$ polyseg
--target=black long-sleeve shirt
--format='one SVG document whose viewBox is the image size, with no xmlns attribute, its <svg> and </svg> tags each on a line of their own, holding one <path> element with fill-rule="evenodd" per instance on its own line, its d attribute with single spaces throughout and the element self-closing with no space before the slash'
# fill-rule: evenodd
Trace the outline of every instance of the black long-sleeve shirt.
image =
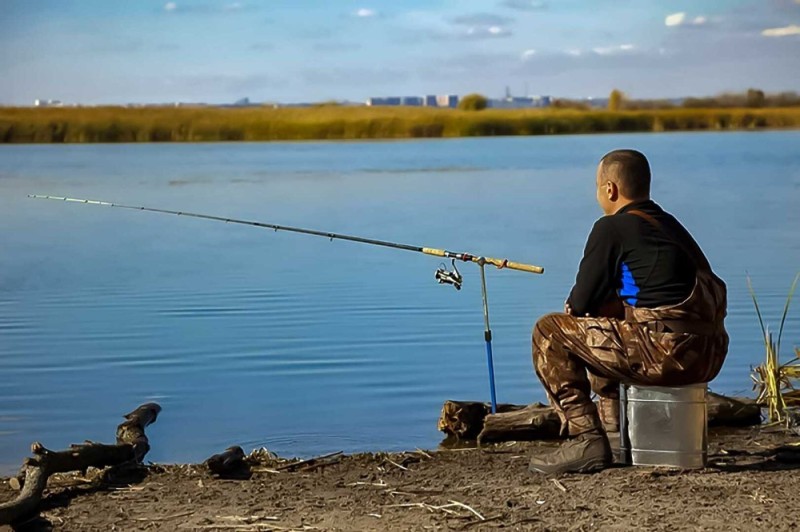
<svg viewBox="0 0 800 532">
<path fill-rule="evenodd" d="M 616 294 L 632 306 L 651 308 L 679 303 L 688 297 L 694 287 L 697 266 L 704 268 L 708 267 L 708 262 L 689 232 L 672 216 L 650 199 L 629 204 L 613 215 L 602 217 L 595 223 L 588 238 L 575 283 L 567 301 L 575 315 L 596 315 L 598 309 L 605 301 Z M 641 217 L 628 212 L 632 210 L 638 210 L 650 215 L 661 223 L 663 231 Z"/>
</svg>

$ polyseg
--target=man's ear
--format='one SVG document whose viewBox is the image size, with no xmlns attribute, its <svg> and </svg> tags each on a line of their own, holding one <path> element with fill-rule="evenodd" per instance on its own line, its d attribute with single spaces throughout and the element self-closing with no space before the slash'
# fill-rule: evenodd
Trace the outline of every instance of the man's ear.
<svg viewBox="0 0 800 532">
<path fill-rule="evenodd" d="M 619 196 L 619 190 L 617 184 L 612 181 L 607 181 L 606 186 L 606 190 L 607 198 L 611 201 L 616 201 Z"/>
</svg>

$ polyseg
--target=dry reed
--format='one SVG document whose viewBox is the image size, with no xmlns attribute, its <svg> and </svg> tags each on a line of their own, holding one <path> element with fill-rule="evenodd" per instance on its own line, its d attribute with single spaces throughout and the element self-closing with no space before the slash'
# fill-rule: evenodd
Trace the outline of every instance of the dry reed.
<svg viewBox="0 0 800 532">
<path fill-rule="evenodd" d="M 795 348 L 795 357 L 787 363 L 780 364 L 780 351 L 782 334 L 791 301 L 800 277 L 800 273 L 795 276 L 786 299 L 777 337 L 774 337 L 768 326 L 765 325 L 749 275 L 747 279 L 748 288 L 752 297 L 761 328 L 766 354 L 765 362 L 753 369 L 752 377 L 754 381 L 754 388 L 758 393 L 757 401 L 767 407 L 769 423 L 782 423 L 788 420 L 787 409 L 794 408 L 800 406 L 800 391 L 796 387 L 800 378 L 800 349 Z"/>
<path fill-rule="evenodd" d="M 786 128 L 800 128 L 800 108 L 726 109 L 662 109 L 623 111 L 560 109 L 527 109 L 511 110 L 487 109 L 479 112 L 436 108 L 317 106 L 308 108 L 274 108 L 156 107 L 0 108 L 0 143 L 168 142 L 388 139 L 517 135 L 576 134 L 608 132 L 628 132 Z"/>
</svg>

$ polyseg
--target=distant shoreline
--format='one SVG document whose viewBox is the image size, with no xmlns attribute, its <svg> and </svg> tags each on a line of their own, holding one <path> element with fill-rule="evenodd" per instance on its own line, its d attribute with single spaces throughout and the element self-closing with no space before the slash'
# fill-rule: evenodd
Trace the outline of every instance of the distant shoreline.
<svg viewBox="0 0 800 532">
<path fill-rule="evenodd" d="M 619 111 L 563 109 L 533 109 L 465 111 L 460 110 L 404 107 L 364 107 L 321 106 L 308 108 L 181 108 L 159 107 L 131 108 L 117 107 L 67 108 L 0 108 L 0 144 L 63 143 L 199 142 L 396 139 L 646 132 L 751 130 L 800 128 L 800 107 L 774 108 L 685 108 Z"/>
</svg>

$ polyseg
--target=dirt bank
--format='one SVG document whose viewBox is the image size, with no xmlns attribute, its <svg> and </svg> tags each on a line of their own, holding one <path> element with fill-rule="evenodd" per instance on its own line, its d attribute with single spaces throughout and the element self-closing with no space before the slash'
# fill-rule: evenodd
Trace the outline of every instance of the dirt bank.
<svg viewBox="0 0 800 532">
<path fill-rule="evenodd" d="M 594 475 L 566 475 L 555 480 L 529 474 L 527 470 L 527 457 L 553 443 L 507 444 L 484 449 L 423 451 L 392 454 L 364 454 L 343 457 L 338 463 L 309 471 L 274 472 L 279 464 L 269 459 L 257 465 L 250 480 L 222 480 L 213 478 L 200 466 L 151 465 L 148 475 L 138 483 L 100 486 L 84 484 L 75 475 L 52 478 L 40 518 L 25 525 L 19 530 L 216 530 L 599 530 L 751 530 L 755 529 L 786 530 L 798 527 L 800 499 L 800 447 L 786 447 L 800 440 L 793 436 L 750 429 L 711 433 L 711 466 L 701 471 L 684 472 L 650 468 L 613 468 Z M 16 494 L 5 480 L 0 487 L 0 502 L 13 498 Z"/>
</svg>

